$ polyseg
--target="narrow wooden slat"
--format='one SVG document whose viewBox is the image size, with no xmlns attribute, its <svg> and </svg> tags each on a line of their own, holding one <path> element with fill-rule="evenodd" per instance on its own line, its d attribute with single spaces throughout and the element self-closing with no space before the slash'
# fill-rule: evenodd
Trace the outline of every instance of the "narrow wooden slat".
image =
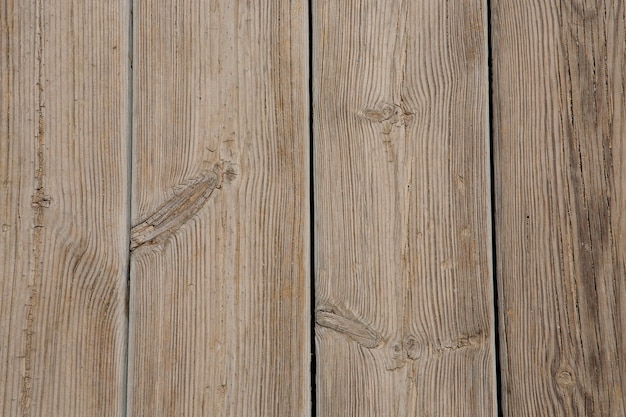
<svg viewBox="0 0 626 417">
<path fill-rule="evenodd" d="M 128 416 L 308 416 L 310 407 L 310 374 L 308 142 L 308 45 L 305 1 L 264 0 L 249 2 L 226 0 L 177 0 L 170 2 L 134 1 L 134 101 L 132 233 Z"/>
<path fill-rule="evenodd" d="M 496 177 L 496 223 L 498 278 L 500 298 L 504 410 L 505 416 L 624 416 L 626 412 L 626 111 L 625 2 L 607 1 L 493 0 L 494 137 Z"/>
<path fill-rule="evenodd" d="M 128 173 L 127 169 L 129 104 L 128 95 L 128 49 L 129 9 L 126 1 L 108 0 L 93 2 L 58 0 L 23 2 L 8 0 L 0 6 L 0 206 L 0 416 L 122 416 L 124 407 L 126 332 L 126 277 L 128 257 Z"/>
<path fill-rule="evenodd" d="M 486 13 L 484 1 L 343 1 L 315 0 L 313 12 L 315 243 L 317 402 L 318 416 L 494 416 L 496 412 L 493 308 L 491 260 Z"/>
</svg>

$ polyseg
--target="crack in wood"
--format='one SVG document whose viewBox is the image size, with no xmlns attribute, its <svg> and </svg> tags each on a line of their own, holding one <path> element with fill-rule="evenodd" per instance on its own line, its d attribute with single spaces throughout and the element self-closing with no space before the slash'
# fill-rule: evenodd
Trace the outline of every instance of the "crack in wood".
<svg viewBox="0 0 626 417">
<path fill-rule="evenodd" d="M 38 315 L 37 307 L 39 302 L 38 287 L 42 281 L 44 273 L 43 267 L 44 247 L 44 209 L 50 206 L 50 198 L 45 192 L 45 171 L 46 164 L 44 128 L 45 124 L 44 63 L 44 1 L 37 3 L 36 24 L 36 49 L 37 75 L 37 125 L 36 148 L 35 183 L 35 192 L 32 197 L 31 206 L 34 212 L 32 239 L 33 266 L 31 279 L 27 282 L 30 293 L 26 306 L 23 349 L 23 367 L 22 380 L 19 399 L 19 408 L 23 417 L 31 415 L 31 410 L 33 403 L 33 383 L 34 353 L 36 348 L 35 331 L 36 319 Z"/>
<path fill-rule="evenodd" d="M 199 176 L 188 181 L 181 185 L 174 188 L 174 195 L 163 203 L 154 213 L 131 229 L 130 248 L 132 252 L 142 246 L 162 243 L 170 237 L 203 208 L 215 190 L 221 188 L 224 181 L 229 182 L 235 177 L 235 171 L 231 165 L 222 161 L 215 165 L 212 169 L 202 172 Z"/>
<path fill-rule="evenodd" d="M 31 206 L 36 209 L 41 208 L 49 208 L 51 203 L 51 197 L 45 194 L 42 188 L 38 188 L 33 196 L 31 203 Z M 38 180 L 41 181 L 41 179 Z"/>
</svg>

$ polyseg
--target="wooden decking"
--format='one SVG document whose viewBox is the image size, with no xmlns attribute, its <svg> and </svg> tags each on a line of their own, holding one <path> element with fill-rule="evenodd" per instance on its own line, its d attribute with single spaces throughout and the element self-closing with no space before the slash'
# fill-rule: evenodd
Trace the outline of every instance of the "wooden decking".
<svg viewBox="0 0 626 417">
<path fill-rule="evenodd" d="M 0 7 L 0 367 L 0 416 L 448 417 L 626 416 L 626 12 L 624 2 L 525 0 L 254 0 L 105 0 L 94 2 L 71 0 L 6 1 Z"/>
</svg>

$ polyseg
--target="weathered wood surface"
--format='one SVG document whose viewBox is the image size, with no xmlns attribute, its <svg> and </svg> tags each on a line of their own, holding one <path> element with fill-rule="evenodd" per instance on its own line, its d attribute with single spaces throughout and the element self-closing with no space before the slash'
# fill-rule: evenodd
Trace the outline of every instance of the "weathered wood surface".
<svg viewBox="0 0 626 417">
<path fill-rule="evenodd" d="M 494 329 L 491 260 L 487 42 L 485 1 L 343 1 L 315 0 L 313 10 L 315 268 L 317 372 L 317 410 L 319 416 L 495 416 L 496 408 Z"/>
<path fill-rule="evenodd" d="M 126 1 L 109 0 L 93 2 L 51 0 L 47 1 L 21 2 L 8 0 L 0 8 L 0 168 L 0 416 L 123 416 L 125 380 L 127 262 L 128 258 L 128 180 L 127 161 L 129 117 L 128 5 Z"/>
<path fill-rule="evenodd" d="M 494 0 L 492 14 L 495 172 L 496 184 L 496 226 L 501 349 L 504 416 L 624 416 L 626 412 L 626 178 L 625 14 L 624 2 L 601 1 Z"/>
<path fill-rule="evenodd" d="M 134 1 L 134 94 L 132 232 L 128 416 L 307 416 L 310 412 L 309 202 L 307 2 L 303 1 L 264 0 L 251 2 L 194 0 L 166 2 Z"/>
</svg>

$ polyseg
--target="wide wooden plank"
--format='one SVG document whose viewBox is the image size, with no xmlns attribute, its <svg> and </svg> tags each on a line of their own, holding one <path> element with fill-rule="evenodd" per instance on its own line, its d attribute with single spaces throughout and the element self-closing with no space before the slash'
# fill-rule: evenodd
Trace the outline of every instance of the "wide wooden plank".
<svg viewBox="0 0 626 417">
<path fill-rule="evenodd" d="M 337 1 L 315 0 L 313 8 L 315 259 L 317 379 L 317 408 L 319 416 L 494 416 L 496 412 L 493 308 L 491 255 L 486 14 L 485 1 Z"/>
<path fill-rule="evenodd" d="M 0 115 L 0 352 L 0 416 L 120 416 L 124 415 L 126 342 L 126 303 L 129 215 L 127 155 L 129 142 L 128 55 L 129 7 L 126 1 L 108 0 L 93 2 L 58 0 L 24 2 L 9 0 L 0 5 Z"/>
<path fill-rule="evenodd" d="M 502 356 L 504 416 L 625 416 L 626 410 L 626 187 L 625 5 L 618 1 L 492 0 L 493 15 L 494 134 L 496 189 L 497 254 Z"/>
<path fill-rule="evenodd" d="M 310 407 L 309 223 L 308 174 L 308 62 L 307 9 L 305 1 L 262 0 L 250 2 L 226 0 L 176 0 L 169 2 L 134 0 L 134 76 L 133 183 L 128 416 L 308 416 Z"/>
</svg>

